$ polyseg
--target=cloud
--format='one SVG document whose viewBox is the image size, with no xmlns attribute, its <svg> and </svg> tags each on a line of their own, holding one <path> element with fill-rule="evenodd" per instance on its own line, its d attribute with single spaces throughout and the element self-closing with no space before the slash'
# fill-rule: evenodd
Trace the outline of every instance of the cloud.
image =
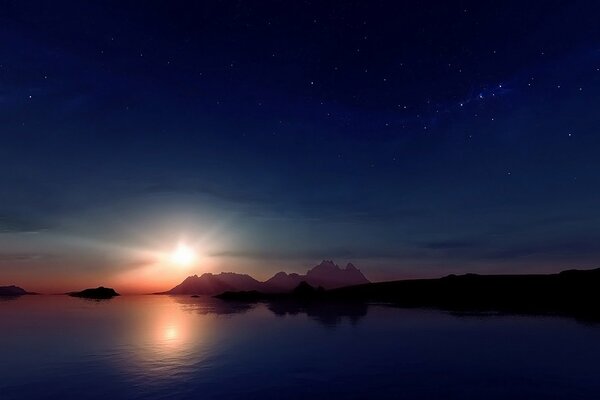
<svg viewBox="0 0 600 400">
<path fill-rule="evenodd" d="M 0 215 L 0 233 L 13 233 L 30 234 L 34 234 L 39 233 L 48 229 L 48 226 L 35 221 L 22 218 L 4 215 Z"/>
<path fill-rule="evenodd" d="M 250 250 L 217 252 L 209 255 L 213 257 L 221 257 L 240 258 L 254 260 L 302 260 L 311 259 L 317 261 L 326 259 L 400 259 L 409 255 L 403 250 L 387 250 L 367 249 L 333 248 L 331 249 L 285 250 L 275 251 Z"/>
<path fill-rule="evenodd" d="M 8 261 L 17 262 L 31 261 L 44 259 L 48 259 L 55 258 L 55 255 L 39 253 L 0 253 L 0 262 L 4 262 Z"/>
<path fill-rule="evenodd" d="M 533 256 L 540 257 L 556 257 L 567 256 L 571 257 L 592 255 L 598 253 L 597 244 L 587 241 L 553 241 L 546 243 L 539 243 L 514 246 L 489 251 L 482 254 L 483 258 L 498 260 L 513 259 Z"/>
</svg>

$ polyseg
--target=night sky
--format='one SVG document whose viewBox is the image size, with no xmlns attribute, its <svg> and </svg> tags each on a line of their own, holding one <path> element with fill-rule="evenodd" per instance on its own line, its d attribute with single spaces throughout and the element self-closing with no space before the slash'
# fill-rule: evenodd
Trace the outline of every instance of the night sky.
<svg viewBox="0 0 600 400">
<path fill-rule="evenodd" d="M 600 266 L 600 3 L 593 1 L 496 2 L 470 1 L 411 2 L 347 1 L 59 2 L 0 1 L 0 284 L 17 284 L 30 290 L 53 291 L 111 283 L 125 292 L 167 289 L 191 273 L 234 271 L 265 278 L 280 270 L 302 272 L 322 259 L 355 263 L 372 280 L 441 276 L 450 273 L 531 273 Z M 162 265 L 160 256 L 181 241 L 192 244 L 200 257 L 193 267 L 178 270 Z"/>
</svg>

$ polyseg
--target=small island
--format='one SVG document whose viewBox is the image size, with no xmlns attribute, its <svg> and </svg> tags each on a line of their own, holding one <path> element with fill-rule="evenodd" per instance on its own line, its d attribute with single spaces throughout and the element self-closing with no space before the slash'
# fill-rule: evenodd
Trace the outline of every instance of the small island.
<svg viewBox="0 0 600 400">
<path fill-rule="evenodd" d="M 96 288 L 90 288 L 77 292 L 73 292 L 67 293 L 69 296 L 76 297 L 92 299 L 108 299 L 120 295 L 115 290 L 111 288 L 106 288 L 102 286 Z"/>
<path fill-rule="evenodd" d="M 33 294 L 28 292 L 22 288 L 17 286 L 12 285 L 10 286 L 0 286 L 0 296 L 9 296 L 13 297 L 16 296 L 20 296 L 28 294 Z"/>
</svg>

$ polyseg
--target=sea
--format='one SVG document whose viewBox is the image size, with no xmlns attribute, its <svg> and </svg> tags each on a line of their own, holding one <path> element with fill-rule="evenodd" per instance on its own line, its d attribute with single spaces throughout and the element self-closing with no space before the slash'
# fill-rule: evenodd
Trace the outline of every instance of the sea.
<svg viewBox="0 0 600 400">
<path fill-rule="evenodd" d="M 121 296 L 108 300 L 96 301 L 60 295 L 29 295 L 0 299 L 0 399 L 423 399 L 600 399 L 600 324 L 564 316 L 485 313 L 458 313 L 436 309 L 400 308 L 389 304 L 268 302 L 252 304 L 228 302 L 209 297 L 150 295 Z"/>
</svg>

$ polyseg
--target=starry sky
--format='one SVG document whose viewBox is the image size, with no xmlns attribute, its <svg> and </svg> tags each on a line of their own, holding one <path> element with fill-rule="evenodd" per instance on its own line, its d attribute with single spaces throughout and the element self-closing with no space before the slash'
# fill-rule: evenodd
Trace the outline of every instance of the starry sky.
<svg viewBox="0 0 600 400">
<path fill-rule="evenodd" d="M 66 2 L 0 1 L 0 284 L 17 284 L 30 290 L 57 291 L 109 283 L 127 292 L 168 289 L 190 273 L 237 271 L 265 279 L 278 270 L 302 272 L 322 259 L 356 263 L 371 280 L 442 276 L 449 273 L 529 273 L 600 267 L 600 35 L 599 2 L 563 1 L 525 2 L 441 1 L 437 2 L 341 1 Z M 197 250 L 199 260 L 187 270 L 162 264 L 161 256 L 183 240 Z"/>
</svg>

